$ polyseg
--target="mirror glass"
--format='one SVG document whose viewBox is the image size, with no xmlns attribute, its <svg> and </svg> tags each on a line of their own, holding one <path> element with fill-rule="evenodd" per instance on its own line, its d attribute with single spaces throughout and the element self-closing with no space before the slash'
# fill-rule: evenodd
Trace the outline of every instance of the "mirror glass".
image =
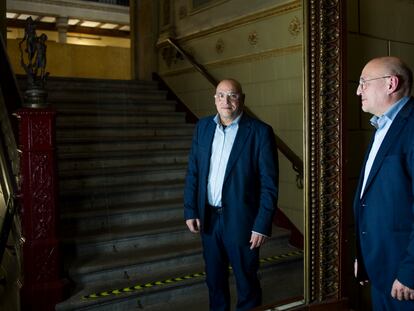
<svg viewBox="0 0 414 311">
<path fill-rule="evenodd" d="M 260 278 L 263 290 L 263 305 L 302 302 L 305 295 L 304 275 L 305 195 L 304 157 L 305 125 L 305 49 L 306 33 L 303 0 L 164 0 L 158 2 L 157 72 L 169 87 L 198 119 L 216 113 L 213 97 L 216 87 L 170 44 L 166 38 L 174 38 L 181 47 L 215 79 L 234 78 L 241 83 L 245 94 L 248 113 L 271 125 L 278 138 L 280 167 L 278 211 L 274 219 L 273 234 L 261 250 Z M 60 207 L 65 218 L 65 254 L 73 255 L 72 262 L 86 264 L 73 274 L 73 267 L 66 275 L 76 283 L 84 285 L 82 291 L 74 292 L 66 303 L 89 303 L 85 296 L 133 287 L 130 302 L 135 309 L 140 292 L 132 286 L 202 272 L 203 266 L 199 244 L 191 250 L 181 251 L 180 239 L 193 246 L 192 241 L 183 234 L 182 203 L 183 173 L 191 137 L 191 127 L 175 129 L 184 134 L 176 140 L 169 139 L 172 129 L 164 124 L 153 130 L 155 138 L 147 143 L 162 148 L 151 164 L 161 161 L 165 172 L 154 174 L 145 165 L 142 154 L 149 154 L 148 150 L 141 150 L 133 160 L 140 173 L 123 171 L 133 174 L 133 183 L 108 171 L 108 165 L 121 165 L 132 157 L 100 160 L 99 177 L 102 186 L 72 183 L 70 174 L 90 169 L 87 158 L 81 165 L 69 160 L 61 171 L 69 176 L 66 182 L 61 181 L 61 188 L 69 194 L 62 201 Z M 94 264 L 98 251 L 113 256 L 105 258 L 108 267 L 129 257 L 129 268 L 111 269 L 111 276 L 103 269 L 85 276 L 79 271 Z M 95 250 L 78 244 L 74 236 L 83 230 L 88 234 L 103 233 L 98 239 L 111 240 Z M 151 252 L 160 244 L 169 247 L 177 260 L 167 263 L 155 260 L 139 265 L 136 258 L 155 258 Z M 126 243 L 114 233 L 129 226 L 141 229 L 143 223 L 146 230 L 141 242 Z M 102 144 L 116 154 L 120 145 L 108 143 L 106 131 L 95 144 L 82 143 L 80 147 L 91 148 L 94 157 L 103 159 Z M 139 227 L 129 215 L 117 217 L 114 208 L 117 204 L 134 214 L 137 206 L 143 206 L 153 214 L 139 218 Z M 201 289 L 192 299 L 200 302 L 200 311 L 208 299 L 206 287 L 193 278 L 192 282 Z M 119 111 L 119 105 L 115 109 L 121 121 L 111 121 L 113 126 L 127 127 L 127 109 Z M 99 210 L 100 223 L 93 223 L 86 217 L 73 215 L 72 206 L 88 216 Z M 156 182 L 165 177 L 171 179 L 162 183 L 162 200 L 151 193 Z M 133 141 L 134 152 L 143 146 L 135 141 L 137 133 L 115 138 Z M 149 303 L 157 304 L 157 298 L 142 295 L 138 301 L 139 306 Z M 70 140 L 74 134 L 69 130 L 60 134 L 61 151 L 65 146 L 65 139 Z M 102 194 L 106 186 L 121 193 L 111 199 Z M 118 88 L 114 93 L 117 100 L 130 100 L 129 95 Z M 164 224 L 171 224 L 175 231 L 161 239 Z M 136 206 L 126 199 L 130 194 L 144 197 Z M 138 195 L 134 183 L 148 183 L 147 188 Z M 150 89 L 144 101 L 155 102 L 150 86 L 143 84 Z M 129 63 L 118 58 L 105 60 L 115 62 L 119 67 Z M 153 206 L 157 198 L 166 206 L 160 211 Z M 175 294 L 161 299 L 173 303 L 180 298 Z M 167 266 L 173 267 L 172 273 L 156 274 Z M 96 117 L 107 120 L 106 111 L 99 111 Z M 65 105 L 58 107 L 59 101 L 55 99 L 55 108 L 65 110 Z M 82 194 L 72 195 L 75 187 Z M 236 297 L 234 285 L 232 285 L 232 298 Z M 98 278 L 106 281 L 96 286 Z M 124 252 L 132 256 L 115 256 Z M 179 155 L 173 154 L 172 149 L 179 150 Z M 140 118 L 149 113 L 140 111 Z M 74 54 L 68 52 L 71 62 Z M 115 179 L 120 184 L 112 186 Z M 50 69 L 53 75 L 59 71 Z M 151 136 L 143 128 L 144 135 Z M 89 62 L 91 58 L 81 57 Z M 160 227 L 154 228 L 154 221 Z M 117 280 L 110 283 L 108 278 Z M 145 52 L 153 54 L 149 48 Z"/>
<path fill-rule="evenodd" d="M 216 0 L 204 1 L 176 0 L 172 8 L 161 8 L 161 30 L 159 42 L 173 34 L 181 48 L 194 58 L 196 62 L 204 67 L 208 73 L 216 79 L 233 78 L 240 82 L 246 95 L 245 102 L 248 112 L 272 126 L 277 137 L 279 148 L 279 164 L 280 170 L 278 211 L 274 220 L 273 235 L 261 250 L 261 263 L 260 274 L 264 296 L 264 304 L 268 305 L 282 301 L 289 302 L 303 299 L 304 293 L 303 255 L 304 217 L 303 165 L 304 153 L 304 54 L 304 7 L 302 1 L 289 1 L 269 0 L 265 1 L 235 0 Z M 179 54 L 168 44 L 160 43 L 159 56 L 159 74 L 185 105 L 199 118 L 216 113 L 213 97 L 216 88 L 205 76 L 195 69 L 187 59 Z"/>
</svg>

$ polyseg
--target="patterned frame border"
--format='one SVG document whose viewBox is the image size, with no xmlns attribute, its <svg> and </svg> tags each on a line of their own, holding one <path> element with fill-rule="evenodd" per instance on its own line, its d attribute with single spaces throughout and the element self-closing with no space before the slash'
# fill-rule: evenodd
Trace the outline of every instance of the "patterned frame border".
<svg viewBox="0 0 414 311">
<path fill-rule="evenodd" d="M 345 71 L 345 31 L 344 22 L 345 0 L 306 0 L 305 7 L 308 21 L 306 81 L 307 81 L 307 105 L 306 109 L 307 121 L 307 189 L 307 255 L 306 303 L 316 303 L 329 300 L 341 300 L 344 295 L 343 290 L 344 280 L 342 275 L 343 253 L 344 248 L 343 237 L 343 218 L 344 210 L 343 172 L 344 162 L 342 140 L 344 117 L 343 109 L 345 100 L 344 94 L 346 86 Z"/>
</svg>

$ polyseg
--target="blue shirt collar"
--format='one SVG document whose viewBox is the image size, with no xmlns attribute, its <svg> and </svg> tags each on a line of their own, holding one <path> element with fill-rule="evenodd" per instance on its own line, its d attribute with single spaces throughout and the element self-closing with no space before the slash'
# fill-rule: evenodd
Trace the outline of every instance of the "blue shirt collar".
<svg viewBox="0 0 414 311">
<path fill-rule="evenodd" d="M 239 116 L 236 117 L 229 126 L 238 125 L 243 114 L 243 110 L 239 115 Z M 215 123 L 221 126 L 223 126 L 220 121 L 220 118 L 218 113 L 217 113 L 213 120 L 214 120 Z"/>
<path fill-rule="evenodd" d="M 379 116 L 373 116 L 370 120 L 371 124 L 377 129 L 380 129 L 384 127 L 386 123 L 390 121 L 392 122 L 395 118 L 398 113 L 402 108 L 408 101 L 410 98 L 409 96 L 405 96 L 399 100 L 393 105 L 382 115 L 378 117 Z"/>
</svg>

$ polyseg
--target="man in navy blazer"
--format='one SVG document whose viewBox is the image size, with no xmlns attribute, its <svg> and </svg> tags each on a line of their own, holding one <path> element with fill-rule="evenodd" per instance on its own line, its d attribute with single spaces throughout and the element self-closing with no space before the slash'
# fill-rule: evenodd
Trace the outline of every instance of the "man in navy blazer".
<svg viewBox="0 0 414 311">
<path fill-rule="evenodd" d="M 190 153 L 184 195 L 184 215 L 189 231 L 201 234 L 206 272 L 206 280 L 209 291 L 210 310 L 219 311 L 230 310 L 230 295 L 228 279 L 230 264 L 236 280 L 238 298 L 237 303 L 237 311 L 249 310 L 261 304 L 261 289 L 257 274 L 259 266 L 259 248 L 271 234 L 272 221 L 278 199 L 278 164 L 276 144 L 272 128 L 264 123 L 247 115 L 243 110 L 245 96 L 239 83 L 231 78 L 219 82 L 214 98 L 218 114 L 199 120 L 194 131 L 192 146 Z"/>
<path fill-rule="evenodd" d="M 414 99 L 410 97 L 412 86 L 412 72 L 398 57 L 383 57 L 374 59 L 367 63 L 362 72 L 356 94 L 361 97 L 363 111 L 373 114 L 371 122 L 376 129 L 365 158 L 354 200 L 354 207 L 357 247 L 357 257 L 355 261 L 355 275 L 362 285 L 370 281 L 373 310 L 414 310 L 414 117 Z"/>
</svg>

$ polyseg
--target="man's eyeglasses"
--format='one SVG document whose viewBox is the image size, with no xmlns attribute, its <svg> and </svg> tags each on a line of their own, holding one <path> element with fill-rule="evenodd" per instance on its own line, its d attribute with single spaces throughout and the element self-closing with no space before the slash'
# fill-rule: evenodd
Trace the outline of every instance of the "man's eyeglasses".
<svg viewBox="0 0 414 311">
<path fill-rule="evenodd" d="M 383 76 L 369 79 L 360 78 L 359 81 L 359 85 L 361 88 L 362 89 L 366 89 L 367 85 L 365 84 L 370 81 L 382 79 L 392 77 L 392 75 L 387 75 Z"/>
<path fill-rule="evenodd" d="M 236 93 L 230 92 L 229 93 L 219 92 L 214 95 L 214 98 L 217 100 L 221 100 L 219 101 L 226 100 L 227 98 L 227 97 L 232 101 L 236 101 L 240 99 L 241 98 L 241 94 L 240 93 Z"/>
</svg>

